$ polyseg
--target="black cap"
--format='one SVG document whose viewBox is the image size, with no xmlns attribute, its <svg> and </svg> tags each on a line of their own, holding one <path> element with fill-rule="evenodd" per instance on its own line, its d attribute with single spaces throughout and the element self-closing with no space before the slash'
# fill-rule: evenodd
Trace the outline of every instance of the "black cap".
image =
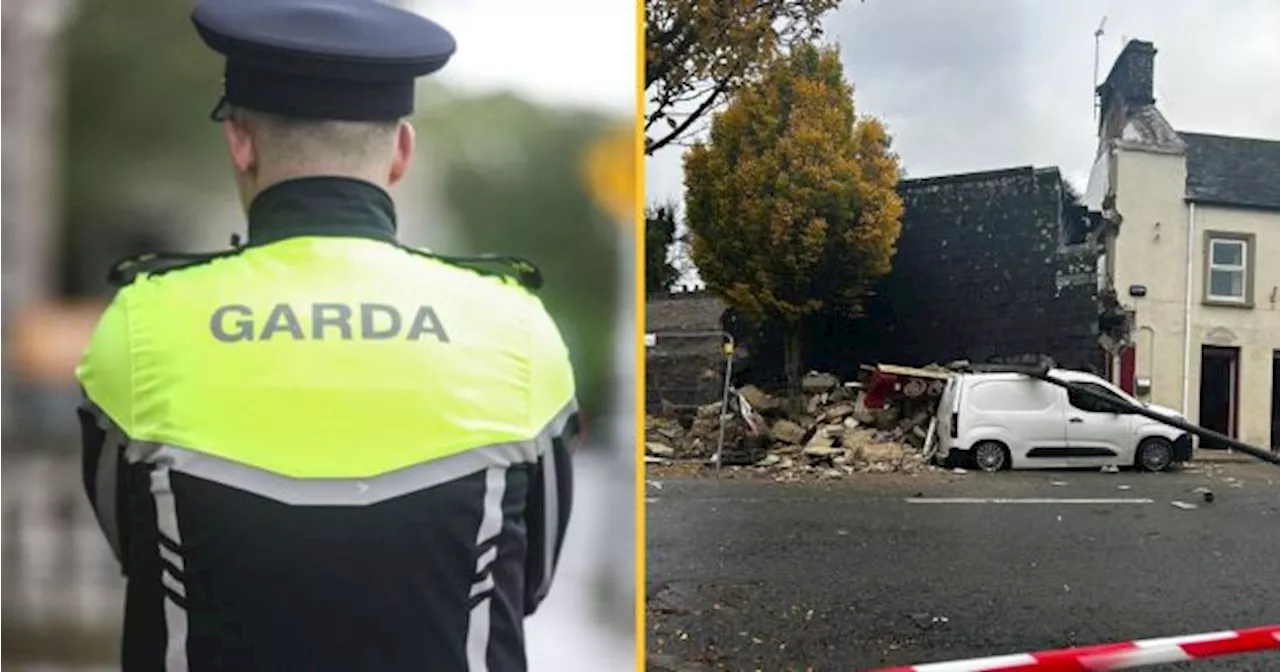
<svg viewBox="0 0 1280 672">
<path fill-rule="evenodd" d="M 455 40 L 446 29 L 419 15 L 372 0 L 203 0 L 197 4 L 191 16 L 199 35 L 210 48 L 226 57 L 224 92 L 218 108 L 229 105 L 295 118 L 358 121 L 390 121 L 409 115 L 414 107 L 414 79 L 441 70 L 456 50 Z"/>
</svg>

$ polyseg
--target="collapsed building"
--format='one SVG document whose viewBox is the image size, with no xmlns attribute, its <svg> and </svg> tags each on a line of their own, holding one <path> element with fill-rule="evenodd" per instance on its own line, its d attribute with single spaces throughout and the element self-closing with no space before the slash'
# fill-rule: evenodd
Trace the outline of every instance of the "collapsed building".
<svg viewBox="0 0 1280 672">
<path fill-rule="evenodd" d="M 816 367 L 835 370 L 876 360 L 915 365 L 962 359 L 985 361 L 1017 355 L 1045 355 L 1064 367 L 1102 371 L 1106 362 L 1105 351 L 1124 338 L 1124 320 L 1115 320 L 1117 305 L 1102 273 L 1106 237 L 1112 232 L 1106 219 L 1084 207 L 1056 168 L 1022 168 L 907 180 L 898 187 L 906 208 L 893 266 L 868 303 L 868 316 L 858 321 L 829 315 L 810 339 Z M 854 337 L 840 338 L 841 331 Z"/>
<path fill-rule="evenodd" d="M 906 180 L 898 187 L 906 207 L 891 273 L 878 282 L 860 318 L 825 313 L 811 316 L 804 325 L 806 365 L 853 380 L 864 363 L 889 362 L 916 366 L 962 359 L 981 361 L 1024 355 L 1048 356 L 1061 366 L 1104 373 L 1111 353 L 1126 337 L 1126 323 L 1104 274 L 1106 241 L 1115 231 L 1109 220 L 1085 207 L 1056 168 L 1020 168 Z M 650 298 L 648 331 L 679 330 L 681 320 L 702 329 L 725 329 L 746 352 L 735 365 L 737 382 L 776 389 L 783 380 L 781 334 L 768 326 L 753 325 L 709 296 L 695 295 Z M 657 375 L 669 381 L 665 368 Z"/>
</svg>

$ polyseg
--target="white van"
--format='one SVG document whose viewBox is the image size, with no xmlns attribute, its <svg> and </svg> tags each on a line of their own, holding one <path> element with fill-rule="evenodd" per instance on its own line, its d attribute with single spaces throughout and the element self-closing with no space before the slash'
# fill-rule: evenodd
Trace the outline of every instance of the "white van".
<svg viewBox="0 0 1280 672">
<path fill-rule="evenodd" d="M 946 464 L 971 463 L 983 470 L 1118 466 L 1134 466 L 1151 471 L 1161 471 L 1191 458 L 1192 443 L 1189 433 L 1143 416 L 1115 409 L 1087 395 L 1071 392 L 1060 386 L 1018 373 L 957 373 L 949 382 L 938 406 L 938 455 Z M 1175 410 L 1140 402 L 1098 376 L 1082 372 L 1054 369 L 1048 375 L 1165 415 L 1183 419 Z"/>
</svg>

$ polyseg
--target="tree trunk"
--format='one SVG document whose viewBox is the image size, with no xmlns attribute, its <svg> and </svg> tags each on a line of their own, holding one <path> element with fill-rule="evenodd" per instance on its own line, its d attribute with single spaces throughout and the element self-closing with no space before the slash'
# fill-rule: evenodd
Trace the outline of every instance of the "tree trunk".
<svg viewBox="0 0 1280 672">
<path fill-rule="evenodd" d="M 786 380 L 787 399 L 793 404 L 803 404 L 801 382 L 803 374 L 802 343 L 802 331 L 799 322 L 789 322 L 783 325 L 782 331 L 784 355 L 784 369 Z"/>
</svg>

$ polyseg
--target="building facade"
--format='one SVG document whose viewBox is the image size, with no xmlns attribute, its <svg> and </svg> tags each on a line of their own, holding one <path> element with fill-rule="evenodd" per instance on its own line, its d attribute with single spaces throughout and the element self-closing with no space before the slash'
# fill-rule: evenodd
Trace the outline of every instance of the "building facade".
<svg viewBox="0 0 1280 672">
<path fill-rule="evenodd" d="M 1128 339 L 1110 361 L 1113 381 L 1147 401 L 1181 410 L 1191 421 L 1256 446 L 1280 446 L 1280 141 L 1176 131 L 1155 105 L 1153 84 L 1155 48 L 1150 42 L 1129 41 L 1098 91 L 1101 102 L 1098 151 L 1084 202 L 1115 223 L 1115 234 L 1105 241 L 1104 272 L 1129 318 Z"/>
</svg>

